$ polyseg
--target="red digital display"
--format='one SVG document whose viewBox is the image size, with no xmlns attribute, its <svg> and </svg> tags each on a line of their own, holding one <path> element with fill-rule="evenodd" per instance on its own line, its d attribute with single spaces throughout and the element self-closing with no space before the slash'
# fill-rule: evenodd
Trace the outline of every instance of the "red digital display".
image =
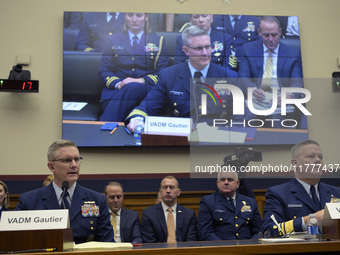
<svg viewBox="0 0 340 255">
<path fill-rule="evenodd" d="M 0 81 L 0 93 L 1 91 L 12 92 L 38 92 L 39 90 L 39 81 L 37 80 L 31 80 L 27 81 L 19 80 L 7 80 L 3 79 L 1 80 Z"/>
</svg>

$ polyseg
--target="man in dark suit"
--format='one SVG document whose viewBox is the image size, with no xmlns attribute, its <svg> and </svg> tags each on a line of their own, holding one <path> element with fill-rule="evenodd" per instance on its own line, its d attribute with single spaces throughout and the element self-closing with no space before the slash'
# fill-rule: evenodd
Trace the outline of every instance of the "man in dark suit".
<svg viewBox="0 0 340 255">
<path fill-rule="evenodd" d="M 166 176 L 161 182 L 160 191 L 162 199 L 161 203 L 153 205 L 144 210 L 142 216 L 141 229 L 143 241 L 146 243 L 165 242 L 169 243 L 191 241 L 197 241 L 197 223 L 196 216 L 194 211 L 181 205 L 177 204 L 177 197 L 180 195 L 181 191 L 179 187 L 178 180 L 172 176 Z"/>
<path fill-rule="evenodd" d="M 240 68 L 239 73 L 241 88 L 246 96 L 248 92 L 248 88 L 254 88 L 253 93 L 253 98 L 262 106 L 266 109 L 270 109 L 272 105 L 272 97 L 276 95 L 272 92 L 276 89 L 277 105 L 281 106 L 281 89 L 285 87 L 297 87 L 302 88 L 302 67 L 300 50 L 286 45 L 280 42 L 281 32 L 280 23 L 276 17 L 270 16 L 261 17 L 258 33 L 262 39 L 249 43 L 243 45 L 243 53 L 240 62 Z M 299 113 L 294 111 L 297 109 L 292 109 L 287 112 L 286 119 L 299 119 Z M 301 93 L 286 93 L 285 98 L 298 98 Z M 274 113 L 269 118 L 282 120 L 281 114 Z M 257 110 L 262 108 L 255 107 Z M 273 126 L 278 128 L 281 126 Z"/>
<path fill-rule="evenodd" d="M 240 183 L 237 172 L 218 172 L 217 185 L 218 190 L 216 193 L 202 197 L 198 214 L 198 223 L 199 239 L 203 241 L 212 240 L 227 240 L 250 239 L 258 238 L 258 233 L 261 227 L 261 217 L 258 210 L 256 199 L 242 195 L 236 192 Z"/>
<path fill-rule="evenodd" d="M 230 78 L 235 78 L 238 73 L 225 69 L 218 65 L 211 62 L 211 44 L 209 34 L 203 29 L 196 26 L 190 26 L 184 30 L 182 34 L 184 46 L 183 50 L 189 58 L 187 62 L 178 64 L 161 70 L 158 83 L 147 95 L 140 105 L 136 107 L 128 116 L 125 122 L 128 124 L 128 128 L 133 132 L 138 122 L 143 121 L 145 116 L 155 116 L 188 117 L 195 111 L 197 111 L 201 96 L 197 93 L 203 91 L 198 89 L 200 83 L 196 83 L 196 87 L 192 87 L 191 79 L 195 79 L 195 74 L 200 73 L 199 81 L 206 80 L 206 78 L 221 78 L 225 81 Z M 215 114 L 222 118 L 229 118 L 232 110 L 231 106 L 232 100 L 230 93 L 220 94 L 222 106 L 212 107 Z M 209 97 L 207 105 L 213 105 L 213 101 Z M 198 104 L 196 106 L 190 105 L 194 103 Z M 196 92 L 191 94 L 191 90 Z"/>
<path fill-rule="evenodd" d="M 291 163 L 295 170 L 295 178 L 290 181 L 280 185 L 274 186 L 268 189 L 266 193 L 266 199 L 263 222 L 262 223 L 262 231 L 271 231 L 273 237 L 280 236 L 294 232 L 306 231 L 306 224 L 309 218 L 309 214 L 314 214 L 320 222 L 323 218 L 325 203 L 331 202 L 332 198 L 340 198 L 340 189 L 336 187 L 320 182 L 320 178 L 323 171 L 323 155 L 320 147 L 318 143 L 312 140 L 308 140 L 297 143 L 292 149 L 292 158 Z M 273 214 L 279 224 L 279 229 L 271 218 Z"/>
<path fill-rule="evenodd" d="M 114 238 L 116 242 L 142 243 L 142 239 L 141 237 L 139 216 L 137 212 L 122 207 L 123 202 L 124 198 L 123 189 L 123 184 L 116 182 L 109 182 L 105 187 L 104 192 L 106 196 L 106 201 L 109 208 L 111 223 L 113 227 L 115 235 Z"/>
<path fill-rule="evenodd" d="M 19 203 L 15 210 L 37 210 L 60 209 L 69 209 L 70 225 L 73 231 L 73 239 L 75 243 L 81 243 L 91 241 L 114 242 L 114 237 L 107 205 L 105 200 L 105 196 L 99 193 L 84 187 L 80 186 L 77 182 L 79 175 L 81 160 L 77 146 L 73 142 L 66 140 L 60 140 L 53 143 L 48 150 L 48 161 L 47 166 L 54 175 L 54 179 L 52 183 L 47 186 L 21 194 Z M 68 183 L 69 188 L 64 192 L 62 188 L 64 181 Z M 94 212 L 92 215 L 88 211 Z"/>
<path fill-rule="evenodd" d="M 92 52 L 102 52 L 104 48 L 105 42 L 109 36 L 114 33 L 119 32 L 123 30 L 124 18 L 125 13 L 97 12 L 92 12 L 88 13 L 85 13 L 80 28 L 77 38 L 76 42 L 75 49 L 79 51 Z"/>
<path fill-rule="evenodd" d="M 211 61 L 219 65 L 224 65 L 225 57 L 224 55 L 225 51 L 224 39 L 225 40 L 223 32 L 217 30 L 211 26 L 213 19 L 213 15 L 209 14 L 192 14 L 190 17 L 190 21 L 189 26 L 192 25 L 197 26 L 207 31 L 210 36 L 211 44 L 212 44 L 211 51 L 212 58 Z M 188 56 L 186 54 L 183 50 L 183 42 L 182 37 L 183 36 L 179 35 L 176 40 L 176 45 L 175 64 L 183 63 L 188 60 Z"/>
</svg>

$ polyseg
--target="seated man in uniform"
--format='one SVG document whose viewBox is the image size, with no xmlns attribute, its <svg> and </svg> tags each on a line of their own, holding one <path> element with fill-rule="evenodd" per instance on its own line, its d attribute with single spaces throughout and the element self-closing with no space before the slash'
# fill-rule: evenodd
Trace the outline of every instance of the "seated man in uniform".
<svg viewBox="0 0 340 255">
<path fill-rule="evenodd" d="M 312 140 L 308 140 L 297 143 L 292 149 L 292 158 L 291 163 L 295 168 L 295 177 L 290 181 L 280 185 L 274 186 L 268 189 L 266 193 L 266 199 L 263 222 L 262 223 L 262 231 L 271 231 L 272 236 L 281 236 L 294 232 L 306 231 L 306 224 L 309 218 L 309 214 L 314 214 L 320 222 L 323 218 L 325 203 L 330 203 L 332 198 L 340 198 L 340 189 L 336 187 L 320 182 L 320 178 L 322 174 L 322 164 L 323 155 L 320 147 L 318 143 Z M 279 229 L 271 218 L 273 214 L 280 227 Z"/>
<path fill-rule="evenodd" d="M 237 172 L 219 172 L 217 178 L 217 186 L 218 190 L 216 193 L 202 197 L 200 204 L 198 215 L 198 225 L 199 237 L 201 241 L 216 240 L 228 240 L 251 239 L 257 238 L 261 227 L 261 217 L 258 210 L 256 199 L 242 195 L 237 192 L 240 183 Z"/>
<path fill-rule="evenodd" d="M 189 117 L 193 114 L 198 113 L 200 94 L 203 91 L 198 88 L 208 78 L 221 78 L 225 81 L 231 82 L 228 79 L 237 77 L 237 73 L 211 62 L 211 43 L 209 34 L 202 28 L 195 26 L 190 26 L 184 30 L 182 34 L 183 42 L 183 50 L 190 60 L 161 70 L 158 84 L 148 94 L 139 106 L 138 106 L 130 113 L 125 121 L 131 131 L 134 132 L 136 126 L 139 121 L 144 121 L 144 117 L 151 116 Z M 207 105 L 213 105 L 214 113 L 220 118 L 226 118 L 231 117 L 232 106 L 231 108 L 232 98 L 230 93 L 220 94 L 222 104 L 215 107 L 212 102 L 212 100 L 208 101 Z M 194 80 L 195 85 L 191 87 L 190 79 Z M 198 104 L 196 106 L 190 105 L 194 103 Z"/>
<path fill-rule="evenodd" d="M 79 175 L 81 162 L 82 158 L 77 147 L 72 141 L 64 140 L 60 140 L 53 143 L 48 150 L 48 161 L 47 166 L 54 175 L 54 180 L 47 186 L 21 194 L 19 203 L 15 210 L 38 210 L 61 209 L 69 209 L 70 225 L 73 231 L 73 239 L 75 243 L 81 243 L 90 241 L 113 242 L 114 238 L 112 226 L 110 222 L 110 218 L 104 195 L 89 189 L 81 186 L 77 182 Z M 86 211 L 91 210 L 98 212 L 91 215 Z M 64 192 L 64 182 L 68 183 L 68 187 Z"/>
</svg>

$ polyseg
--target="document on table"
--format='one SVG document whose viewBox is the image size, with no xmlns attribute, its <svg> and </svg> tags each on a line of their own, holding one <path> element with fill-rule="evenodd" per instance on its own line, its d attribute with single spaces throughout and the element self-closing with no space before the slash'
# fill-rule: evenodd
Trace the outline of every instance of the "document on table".
<svg viewBox="0 0 340 255">
<path fill-rule="evenodd" d="M 88 103 L 86 102 L 63 102 L 63 110 L 68 111 L 79 111 L 85 107 Z"/>
<path fill-rule="evenodd" d="M 91 242 L 87 242 L 78 244 L 74 244 L 73 250 L 74 249 L 92 249 L 109 248 L 131 248 L 134 246 L 130 243 L 126 243 L 108 242 L 103 242 L 89 241 Z"/>
</svg>

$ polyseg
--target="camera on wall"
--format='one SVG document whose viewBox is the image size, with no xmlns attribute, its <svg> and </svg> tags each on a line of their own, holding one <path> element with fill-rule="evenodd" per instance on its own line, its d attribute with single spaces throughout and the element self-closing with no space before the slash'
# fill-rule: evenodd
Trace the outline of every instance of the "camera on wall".
<svg viewBox="0 0 340 255">
<path fill-rule="evenodd" d="M 228 165 L 237 167 L 246 166 L 247 166 L 250 161 L 253 161 L 258 162 L 262 161 L 262 153 L 251 148 L 240 148 L 240 147 L 235 150 L 235 153 L 230 154 L 225 157 L 224 160 L 224 165 Z"/>
<path fill-rule="evenodd" d="M 9 76 L 9 80 L 30 80 L 31 75 L 30 71 L 26 70 L 23 70 L 22 65 L 18 64 L 14 66 L 10 72 Z"/>
<path fill-rule="evenodd" d="M 244 148 L 238 147 L 240 148 L 236 148 L 235 153 L 230 154 L 225 157 L 224 160 L 224 166 L 230 166 L 234 167 L 238 170 L 239 170 L 241 166 L 247 166 L 250 161 L 253 161 L 258 162 L 262 161 L 262 153 L 251 148 Z M 242 171 L 238 171 L 238 176 L 240 183 L 238 190 L 239 193 L 250 197 L 255 197 L 255 196 L 252 190 L 246 183 L 245 173 L 242 172 Z"/>
</svg>

